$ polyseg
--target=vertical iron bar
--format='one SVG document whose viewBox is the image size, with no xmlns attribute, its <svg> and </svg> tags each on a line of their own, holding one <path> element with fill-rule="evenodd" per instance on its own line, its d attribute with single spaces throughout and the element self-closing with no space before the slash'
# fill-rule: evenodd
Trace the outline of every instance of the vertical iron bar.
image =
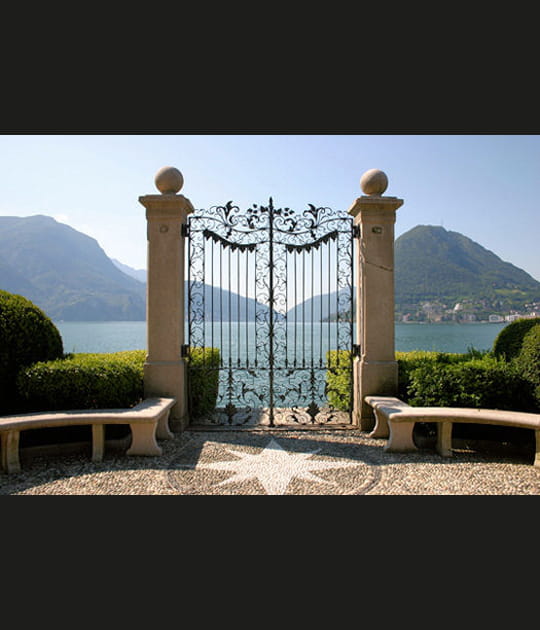
<svg viewBox="0 0 540 630">
<path fill-rule="evenodd" d="M 297 278 L 297 261 L 298 255 L 295 251 L 293 254 L 294 258 L 294 364 L 293 364 L 296 369 L 297 365 L 297 339 L 298 317 L 297 287 L 298 285 Z"/>
<path fill-rule="evenodd" d="M 286 248 L 285 251 L 285 317 L 284 315 L 285 321 L 285 368 L 288 368 L 288 310 L 289 306 L 288 285 L 288 256 Z"/>
<path fill-rule="evenodd" d="M 315 250 L 316 249 L 312 248 L 310 256 L 310 261 L 311 289 L 311 310 L 310 337 L 311 359 L 311 367 L 313 370 L 314 364 L 314 314 L 314 278 L 315 274 L 314 255 Z"/>
<path fill-rule="evenodd" d="M 246 367 L 249 367 L 249 332 L 248 334 L 249 326 L 249 315 L 248 311 L 249 293 L 249 281 L 248 272 L 249 266 L 248 262 L 250 254 L 246 253 L 246 262 L 245 269 L 246 273 L 245 286 L 246 299 L 245 302 L 246 310 L 245 319 L 246 341 Z"/>
<path fill-rule="evenodd" d="M 327 329 L 328 337 L 328 342 L 327 346 L 328 350 L 332 350 L 331 339 L 331 314 L 332 316 L 331 309 L 331 262 L 332 258 L 331 254 L 332 244 L 331 240 L 328 244 L 328 259 L 327 263 L 328 273 L 327 301 L 328 307 L 328 325 Z"/>
<path fill-rule="evenodd" d="M 210 291 L 211 313 L 210 317 L 211 331 L 211 347 L 214 348 L 214 249 L 214 245 L 211 241 L 209 244 L 210 248 L 211 268 L 210 281 L 210 285 L 209 287 Z M 206 294 L 206 281 L 203 284 L 203 293 Z M 206 321 L 205 324 L 206 327 Z"/>
<path fill-rule="evenodd" d="M 319 283 L 320 297 L 319 337 L 319 367 L 322 368 L 323 366 L 323 247 L 321 247 L 320 254 L 319 277 L 320 285 Z"/>
<path fill-rule="evenodd" d="M 315 266 L 315 248 L 312 248 L 310 253 L 309 262 L 311 281 L 311 294 L 310 339 L 310 365 L 311 369 L 310 374 L 311 394 L 310 409 L 315 405 L 316 394 L 315 393 L 315 371 L 314 362 L 315 358 L 314 345 L 314 327 L 315 315 L 314 288 Z M 311 416 L 312 423 L 315 423 L 315 417 Z"/>
<path fill-rule="evenodd" d="M 340 355 L 339 350 L 340 350 L 339 343 L 339 326 L 341 318 L 339 311 L 339 233 L 336 239 L 336 350 L 338 350 L 336 357 L 336 367 L 339 368 L 339 359 Z"/>
<path fill-rule="evenodd" d="M 237 317 L 237 365 L 240 366 L 241 360 L 240 358 L 241 354 L 240 349 L 241 344 L 240 323 L 240 250 L 237 250 L 237 254 L 236 258 L 237 262 Z"/>
<path fill-rule="evenodd" d="M 231 281 L 232 277 L 231 250 L 232 249 L 228 248 L 228 325 L 229 359 L 229 367 L 232 368 L 232 290 Z"/>
<path fill-rule="evenodd" d="M 254 296 L 255 301 L 254 306 L 254 336 L 255 350 L 254 363 L 255 367 L 258 367 L 258 339 L 259 333 L 257 323 L 257 309 L 258 305 L 257 280 L 257 268 L 259 251 L 256 247 L 254 255 Z"/>
<path fill-rule="evenodd" d="M 232 290 L 231 282 L 232 278 L 232 270 L 231 249 L 229 246 L 227 260 L 228 268 L 228 337 L 229 357 L 228 361 L 229 367 L 229 376 L 228 401 L 230 413 L 229 422 L 231 425 L 233 416 L 232 412 L 233 404 L 232 405 L 234 387 L 232 361 L 233 361 L 232 354 Z"/>
<path fill-rule="evenodd" d="M 306 308 L 305 299 L 306 301 L 305 290 L 305 284 L 306 286 L 305 277 L 305 250 L 302 250 L 302 298 L 303 302 L 302 317 L 302 365 L 305 369 L 305 345 L 306 347 L 305 338 L 305 330 L 306 314 L 305 312 Z"/>
<path fill-rule="evenodd" d="M 206 240 L 203 236 L 202 243 L 203 250 L 202 261 L 202 306 L 203 320 L 202 324 L 203 336 L 203 357 L 202 361 L 204 367 L 206 362 L 206 332 L 205 319 L 206 297 L 204 287 L 204 280 L 206 272 Z"/>
<path fill-rule="evenodd" d="M 187 272 L 188 284 L 188 296 L 187 301 L 188 307 L 187 311 L 188 327 L 188 336 L 187 343 L 191 345 L 192 337 L 192 287 L 191 276 L 192 254 L 192 233 L 189 228 L 191 225 L 191 218 L 188 217 L 187 223 L 188 227 L 188 261 L 187 266 L 188 274 Z M 186 371 L 187 383 L 187 405 L 189 418 L 191 418 L 191 388 L 189 384 L 190 382 L 190 362 L 187 361 Z M 204 325 L 204 318 L 203 320 L 203 327 Z"/>
<path fill-rule="evenodd" d="M 222 280 L 223 258 L 223 247 L 224 246 L 220 245 L 219 275 L 220 282 L 219 283 L 220 320 L 220 340 L 221 362 L 221 367 L 224 367 L 223 356 L 223 351 L 224 347 L 223 340 L 223 284 Z"/>
<path fill-rule="evenodd" d="M 269 426 L 274 427 L 274 298 L 274 254 L 273 250 L 274 242 L 274 211 L 272 198 L 270 198 L 269 209 L 269 268 L 270 272 L 269 277 L 269 304 L 270 308 L 269 321 L 269 389 Z"/>
</svg>

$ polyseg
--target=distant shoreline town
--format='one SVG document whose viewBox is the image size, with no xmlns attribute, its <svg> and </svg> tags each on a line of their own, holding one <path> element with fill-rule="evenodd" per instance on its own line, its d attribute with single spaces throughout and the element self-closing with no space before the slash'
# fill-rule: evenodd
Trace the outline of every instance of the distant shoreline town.
<svg viewBox="0 0 540 630">
<path fill-rule="evenodd" d="M 466 299 L 456 303 L 453 307 L 438 301 L 425 302 L 410 311 L 396 313 L 396 322 L 401 323 L 446 323 L 450 322 L 465 323 L 510 323 L 519 319 L 531 319 L 540 317 L 540 302 L 527 303 L 520 311 L 512 309 L 507 312 L 494 312 L 487 300 L 473 301 L 475 300 Z"/>
</svg>

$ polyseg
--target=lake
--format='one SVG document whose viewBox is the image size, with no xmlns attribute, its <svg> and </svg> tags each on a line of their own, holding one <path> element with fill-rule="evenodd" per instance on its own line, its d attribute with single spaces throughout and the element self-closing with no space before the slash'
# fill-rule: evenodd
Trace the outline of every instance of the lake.
<svg viewBox="0 0 540 630">
<path fill-rule="evenodd" d="M 396 339 L 396 350 L 401 351 L 421 350 L 462 353 L 473 347 L 477 350 L 489 350 L 498 334 L 507 324 L 484 323 L 470 324 L 442 323 L 438 324 L 399 323 L 395 325 Z M 65 352 L 84 353 L 94 352 L 101 353 L 140 349 L 146 349 L 146 321 L 135 322 L 55 322 L 63 339 Z M 312 338 L 308 331 L 306 339 Z M 320 338 L 317 332 L 315 339 Z"/>
</svg>

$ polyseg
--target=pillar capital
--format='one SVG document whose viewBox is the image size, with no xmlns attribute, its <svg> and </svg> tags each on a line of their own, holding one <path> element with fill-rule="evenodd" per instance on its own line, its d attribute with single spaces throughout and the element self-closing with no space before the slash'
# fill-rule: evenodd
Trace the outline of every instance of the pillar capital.
<svg viewBox="0 0 540 630">
<path fill-rule="evenodd" d="M 139 201 L 146 209 L 146 218 L 150 220 L 182 218 L 191 213 L 194 212 L 194 208 L 190 200 L 182 195 L 160 194 L 162 195 L 153 194 L 139 197 Z"/>
<path fill-rule="evenodd" d="M 369 222 L 371 219 L 379 221 L 387 221 L 395 222 L 395 211 L 403 205 L 404 200 L 394 197 L 370 196 L 363 196 L 359 198 L 353 203 L 348 212 L 351 215 L 355 218 L 355 222 L 362 221 Z"/>
</svg>

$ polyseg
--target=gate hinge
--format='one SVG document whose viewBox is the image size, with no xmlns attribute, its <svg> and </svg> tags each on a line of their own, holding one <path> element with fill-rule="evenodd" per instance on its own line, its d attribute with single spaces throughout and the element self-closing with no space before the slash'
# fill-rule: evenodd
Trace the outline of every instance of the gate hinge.
<svg viewBox="0 0 540 630">
<path fill-rule="evenodd" d="M 352 347 L 352 356 L 355 358 L 361 358 L 361 345 L 357 344 L 353 344 Z"/>
<path fill-rule="evenodd" d="M 361 230 L 360 225 L 355 224 L 355 225 L 352 226 L 352 234 L 353 238 L 358 238 L 358 240 L 361 236 Z"/>
<path fill-rule="evenodd" d="M 186 358 L 189 356 L 190 346 L 189 344 L 185 344 L 181 346 L 181 358 Z"/>
<path fill-rule="evenodd" d="M 189 237 L 189 226 L 187 223 L 183 223 L 181 227 L 181 235 L 184 237 Z"/>
</svg>

